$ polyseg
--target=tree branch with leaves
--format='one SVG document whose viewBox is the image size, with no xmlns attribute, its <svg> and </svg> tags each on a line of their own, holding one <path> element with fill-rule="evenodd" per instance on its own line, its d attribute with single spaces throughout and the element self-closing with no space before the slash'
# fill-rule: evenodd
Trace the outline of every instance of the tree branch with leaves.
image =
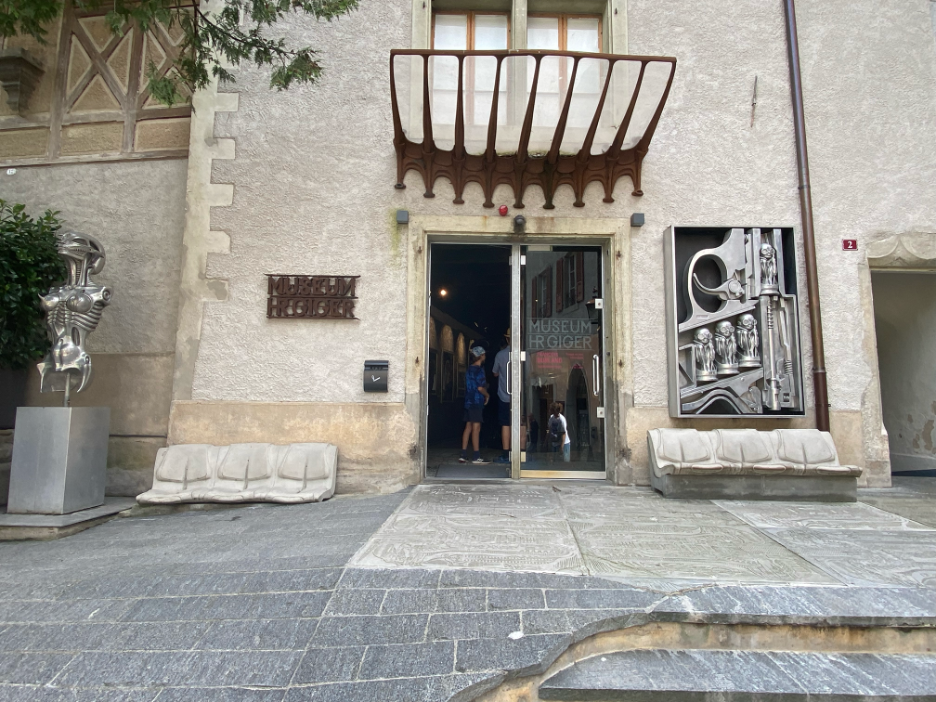
<svg viewBox="0 0 936 702">
<path fill-rule="evenodd" d="M 287 89 L 294 84 L 312 84 L 321 76 L 323 69 L 316 51 L 311 46 L 291 46 L 284 39 L 272 36 L 272 27 L 291 13 L 310 15 L 316 19 L 330 21 L 355 9 L 360 0 L 221 0 L 217 11 L 207 12 L 203 3 L 188 3 L 172 0 L 0 0 L 0 37 L 29 36 L 43 44 L 47 43 L 48 26 L 61 14 L 64 2 L 72 1 L 79 11 L 104 13 L 109 27 L 115 35 L 121 35 L 134 25 L 145 32 L 158 23 L 169 29 L 176 27 L 181 31 L 180 51 L 170 72 L 160 72 L 151 61 L 146 67 L 147 87 L 154 98 L 167 105 L 186 102 L 192 93 L 207 86 L 215 78 L 222 82 L 233 83 L 234 77 L 230 69 L 248 61 L 259 67 L 272 66 L 270 86 L 279 90 Z"/>
</svg>

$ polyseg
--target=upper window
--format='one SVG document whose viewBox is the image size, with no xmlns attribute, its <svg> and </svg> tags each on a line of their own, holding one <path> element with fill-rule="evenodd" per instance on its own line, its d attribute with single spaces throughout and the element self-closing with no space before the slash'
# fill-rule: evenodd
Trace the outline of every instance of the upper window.
<svg viewBox="0 0 936 702">
<path fill-rule="evenodd" d="M 503 50 L 509 48 L 509 17 L 504 13 L 458 12 L 434 13 L 433 21 L 433 48 L 440 50 Z M 469 108 L 466 112 L 466 120 L 470 138 L 472 128 L 476 125 L 486 125 L 492 106 L 497 65 L 493 57 L 470 59 L 465 62 L 464 97 Z M 432 62 L 432 111 L 440 121 L 448 125 L 454 125 L 455 119 L 458 79 L 458 61 L 453 57 L 439 57 Z M 499 111 L 499 121 L 505 118 L 505 104 L 501 103 Z M 507 84 L 501 84 L 500 89 L 501 97 L 505 94 Z M 481 132 L 476 137 L 483 138 Z"/>
<path fill-rule="evenodd" d="M 473 11 L 438 11 L 433 13 L 432 48 L 436 50 L 503 50 L 511 48 L 509 16 L 505 13 Z M 537 50 L 599 52 L 601 48 L 601 17 L 596 15 L 562 14 L 530 14 L 527 18 L 526 48 Z M 477 57 L 466 60 L 464 80 L 465 89 L 467 138 L 483 141 L 492 104 L 497 62 L 492 58 Z M 534 116 L 534 127 L 554 126 L 562 108 L 562 103 L 569 85 L 573 59 L 550 58 L 543 62 L 538 91 L 538 106 Z M 458 62 L 455 58 L 443 57 L 434 60 L 432 65 L 433 77 L 432 110 L 441 124 L 454 125 L 457 99 Z M 597 64 L 583 64 L 578 77 L 579 93 L 598 99 L 603 77 Z M 514 68 L 514 79 L 525 81 L 530 89 L 533 73 L 531 60 L 527 62 L 530 67 L 522 76 Z M 506 100 L 498 104 L 498 125 L 505 124 L 507 116 Z M 507 81 L 502 81 L 499 90 L 502 98 L 506 95 Z M 473 126 L 482 126 L 482 131 L 472 134 Z M 573 108 L 579 112 L 580 99 Z"/>
<path fill-rule="evenodd" d="M 509 16 L 505 13 L 476 12 L 472 11 L 446 11 L 433 13 L 432 48 L 439 50 L 502 50 L 511 48 Z M 527 19 L 526 49 L 586 52 L 600 52 L 602 43 L 601 17 L 595 15 L 551 14 L 530 14 Z"/>
<path fill-rule="evenodd" d="M 440 12 L 433 15 L 433 48 L 441 50 L 503 50 L 509 48 L 509 16 L 505 13 L 455 12 Z"/>
<path fill-rule="evenodd" d="M 640 165 L 672 85 L 675 58 L 627 56 L 626 0 L 425 0 L 412 3 L 412 49 L 391 50 L 394 134 L 397 157 L 397 187 L 406 187 L 403 178 L 411 170 L 420 172 L 429 198 L 433 196 L 433 183 L 442 176 L 452 182 L 456 204 L 462 204 L 465 187 L 479 183 L 485 195 L 484 207 L 492 207 L 495 187 L 510 185 L 521 207 L 523 194 L 530 186 L 541 187 L 548 210 L 559 187 L 570 184 L 575 194 L 574 206 L 584 206 L 583 195 L 590 183 L 602 183 L 606 202 L 613 202 L 613 186 L 625 174 L 633 179 L 635 196 L 640 196 Z M 576 283 L 576 303 L 580 301 L 578 265 L 569 264 L 567 281 Z M 558 300 L 549 293 L 540 298 L 555 308 Z M 571 298 L 571 287 L 562 288 L 561 302 Z"/>
<path fill-rule="evenodd" d="M 600 16 L 578 15 L 542 15 L 536 14 L 528 16 L 527 25 L 527 48 L 532 49 L 583 52 L 599 52 L 601 47 L 601 20 Z"/>
</svg>

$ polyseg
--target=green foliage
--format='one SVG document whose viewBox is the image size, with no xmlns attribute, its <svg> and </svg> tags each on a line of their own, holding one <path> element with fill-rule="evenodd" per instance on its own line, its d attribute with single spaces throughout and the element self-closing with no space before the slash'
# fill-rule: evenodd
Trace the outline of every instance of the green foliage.
<svg viewBox="0 0 936 702">
<path fill-rule="evenodd" d="M 24 368 L 44 355 L 50 347 L 38 296 L 46 294 L 52 285 L 64 281 L 66 274 L 65 265 L 57 251 L 57 239 L 55 233 L 61 226 L 56 213 L 48 209 L 38 220 L 26 215 L 24 204 L 12 204 L 0 199 L 0 316 L 0 367 L 13 368 Z"/>
<path fill-rule="evenodd" d="M 61 0 L 0 0 L 0 37 L 14 36 L 19 33 L 32 36 L 42 43 L 45 43 L 46 25 L 55 19 L 61 11 Z"/>
<path fill-rule="evenodd" d="M 284 39 L 269 37 L 269 29 L 289 13 L 304 13 L 319 19 L 331 20 L 356 8 L 360 0 L 222 0 L 218 12 L 204 12 L 202 4 L 179 0 L 74 0 L 77 6 L 86 9 L 108 9 L 106 17 L 112 33 L 121 34 L 126 23 L 136 23 L 143 31 L 158 22 L 168 27 L 178 27 L 182 33 L 181 53 L 170 73 L 160 76 L 152 62 L 146 68 L 149 89 L 154 98 L 167 105 L 183 102 L 197 89 L 206 87 L 214 76 L 224 82 L 234 82 L 229 67 L 248 61 L 260 66 L 273 66 L 270 85 L 282 91 L 294 84 L 312 84 L 319 78 L 323 69 L 314 50 L 307 46 L 295 47 L 288 45 Z M 0 37 L 25 34 L 44 42 L 45 27 L 61 10 L 63 0 L 0 0 Z"/>
</svg>

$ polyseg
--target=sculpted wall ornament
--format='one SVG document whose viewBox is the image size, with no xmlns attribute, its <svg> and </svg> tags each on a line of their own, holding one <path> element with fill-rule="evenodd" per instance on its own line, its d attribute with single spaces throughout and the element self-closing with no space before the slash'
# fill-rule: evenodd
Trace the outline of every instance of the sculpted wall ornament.
<svg viewBox="0 0 936 702">
<path fill-rule="evenodd" d="M 756 368 L 761 366 L 759 355 L 759 339 L 756 320 L 752 314 L 742 314 L 738 320 L 738 326 L 736 330 L 737 344 L 740 354 L 739 368 Z"/>
<path fill-rule="evenodd" d="M 761 286 L 761 290 L 762 294 L 775 294 L 779 292 L 777 277 L 777 270 L 776 251 L 769 243 L 763 243 L 760 248 Z"/>
<path fill-rule="evenodd" d="M 868 261 L 872 268 L 877 269 L 924 270 L 936 270 L 936 233 L 924 232 L 910 232 L 874 241 L 868 244 L 866 248 Z"/>
<path fill-rule="evenodd" d="M 41 376 L 40 392 L 64 392 L 63 405 L 69 406 L 71 391 L 82 392 L 92 379 L 91 359 L 84 346 L 88 335 L 96 329 L 104 308 L 111 303 L 112 292 L 109 287 L 97 284 L 91 279 L 91 275 L 100 273 L 107 261 L 103 245 L 93 236 L 71 231 L 59 233 L 58 251 L 66 262 L 68 278 L 65 284 L 50 289 L 47 295 L 41 297 L 41 305 L 46 314 L 46 323 L 52 346 L 51 350 L 38 366 Z"/>
<path fill-rule="evenodd" d="M 709 329 L 702 328 L 696 331 L 693 346 L 697 370 L 696 377 L 699 382 L 708 382 L 717 380 L 715 364 L 715 352 L 713 344 L 712 335 Z"/>
<path fill-rule="evenodd" d="M 727 320 L 723 320 L 716 325 L 715 342 L 716 351 L 717 371 L 718 375 L 733 375 L 739 372 L 737 353 L 737 345 L 734 326 Z"/>
<path fill-rule="evenodd" d="M 775 228 L 705 228 L 671 227 L 665 238 L 670 410 L 673 417 L 758 415 L 795 416 L 804 414 L 793 230 Z"/>
</svg>

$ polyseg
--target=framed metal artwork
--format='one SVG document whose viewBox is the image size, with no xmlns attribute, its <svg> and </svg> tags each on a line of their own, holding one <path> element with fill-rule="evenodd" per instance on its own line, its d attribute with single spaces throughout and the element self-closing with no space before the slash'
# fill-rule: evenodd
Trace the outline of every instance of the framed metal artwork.
<svg viewBox="0 0 936 702">
<path fill-rule="evenodd" d="M 793 228 L 749 227 L 672 227 L 664 236 L 669 388 L 669 409 L 672 417 L 715 416 L 793 417 L 803 415 L 804 409 L 794 238 Z"/>
</svg>

